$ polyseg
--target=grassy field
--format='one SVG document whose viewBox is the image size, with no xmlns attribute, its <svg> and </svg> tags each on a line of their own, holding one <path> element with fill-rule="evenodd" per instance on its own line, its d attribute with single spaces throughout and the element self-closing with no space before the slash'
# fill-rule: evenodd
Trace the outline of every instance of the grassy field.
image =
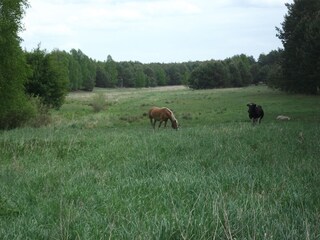
<svg viewBox="0 0 320 240">
<path fill-rule="evenodd" d="M 0 132 L 0 239 L 206 239 L 320 239 L 320 233 L 320 123 L 320 98 L 315 96 L 289 95 L 260 86 L 246 88 L 193 91 L 182 87 L 139 89 L 97 89 L 92 93 L 71 93 L 60 111 L 53 112 L 51 124 L 40 128 L 24 128 Z M 153 131 L 149 121 L 144 114 L 154 105 L 172 108 L 181 126 L 179 132 L 169 128 Z M 249 122 L 246 105 L 249 101 L 263 105 L 265 116 L 260 125 L 254 126 Z M 99 112 L 92 111 L 98 96 L 103 96 L 107 103 L 106 109 Z M 291 116 L 291 121 L 280 122 L 275 119 L 279 114 Z"/>
</svg>

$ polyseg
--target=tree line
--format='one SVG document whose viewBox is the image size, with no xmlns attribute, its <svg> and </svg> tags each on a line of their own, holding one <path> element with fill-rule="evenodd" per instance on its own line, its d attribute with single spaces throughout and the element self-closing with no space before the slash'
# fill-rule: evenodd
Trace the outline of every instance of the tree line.
<svg viewBox="0 0 320 240">
<path fill-rule="evenodd" d="M 75 91 L 79 90 L 92 91 L 94 87 L 107 88 L 134 88 L 151 87 L 173 85 L 185 85 L 195 89 L 234 87 L 241 87 L 261 82 L 265 83 L 269 82 L 270 72 L 277 60 L 278 62 L 281 51 L 273 51 L 266 55 L 262 53 L 257 61 L 251 56 L 247 56 L 243 54 L 234 56 L 224 60 L 192 61 L 180 63 L 151 63 L 145 64 L 135 61 L 127 61 L 115 62 L 109 54 L 106 61 L 97 61 L 88 57 L 80 50 L 73 49 L 69 52 L 57 50 L 48 53 L 39 47 L 31 52 L 25 52 L 27 63 L 31 69 L 32 73 L 26 84 L 27 92 L 39 95 L 45 95 L 45 91 L 39 91 L 39 86 L 47 86 L 49 82 L 57 88 L 65 86 L 67 91 Z M 59 103 L 55 104 L 59 108 Z"/>
<path fill-rule="evenodd" d="M 173 85 L 185 85 L 195 89 L 235 87 L 243 87 L 252 84 L 264 83 L 271 87 L 290 92 L 313 94 L 319 94 L 320 78 L 320 0 L 296 0 L 291 4 L 286 4 L 288 11 L 281 28 L 277 28 L 278 36 L 282 41 L 284 48 L 272 51 L 267 54 L 261 54 L 257 60 L 250 56 L 242 54 L 222 60 L 194 61 L 179 63 L 155 63 L 143 64 L 139 62 L 128 61 L 116 62 L 109 54 L 104 61 L 97 61 L 89 57 L 80 50 L 73 49 L 68 52 L 57 49 L 48 52 L 39 45 L 33 51 L 23 51 L 20 46 L 21 40 L 18 35 L 22 28 L 22 19 L 25 9 L 29 6 L 27 0 L 5 0 L 0 2 L 0 124 L 0 128 L 12 128 L 20 125 L 41 112 L 51 108 L 60 109 L 68 92 L 81 90 L 92 91 L 94 87 L 108 88 L 123 87 L 133 87 L 137 88 Z"/>
</svg>

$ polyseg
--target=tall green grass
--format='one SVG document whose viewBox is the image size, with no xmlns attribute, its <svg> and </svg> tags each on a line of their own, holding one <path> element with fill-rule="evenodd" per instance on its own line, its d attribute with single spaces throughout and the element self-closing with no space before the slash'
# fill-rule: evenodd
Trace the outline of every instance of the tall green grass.
<svg viewBox="0 0 320 240">
<path fill-rule="evenodd" d="M 318 239 L 320 235 L 320 199 L 319 158 L 320 152 L 319 97 L 313 97 L 288 95 L 261 87 L 240 89 L 196 91 L 183 90 L 151 92 L 147 89 L 123 92 L 120 98 L 110 97 L 115 91 L 105 92 L 109 105 L 106 111 L 95 113 L 90 107 L 91 97 L 70 96 L 60 112 L 53 113 L 54 122 L 51 126 L 40 128 L 26 128 L 0 132 L 0 239 Z M 148 119 L 143 114 L 152 105 L 168 106 L 173 108 L 182 126 L 180 130 L 164 129 L 153 131 Z M 252 126 L 248 120 L 245 103 L 255 101 L 264 106 L 266 117 L 259 126 Z M 277 122 L 274 117 L 278 114 L 289 114 L 293 119 L 288 122 Z"/>
</svg>

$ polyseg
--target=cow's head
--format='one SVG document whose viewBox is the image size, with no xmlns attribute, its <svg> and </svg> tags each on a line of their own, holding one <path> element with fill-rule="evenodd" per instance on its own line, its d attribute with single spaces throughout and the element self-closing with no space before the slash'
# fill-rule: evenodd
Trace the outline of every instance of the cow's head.
<svg viewBox="0 0 320 240">
<path fill-rule="evenodd" d="M 255 113 L 256 109 L 256 104 L 254 103 L 249 103 L 247 104 L 248 108 L 248 111 L 250 118 L 251 116 L 250 115 L 253 115 Z"/>
</svg>

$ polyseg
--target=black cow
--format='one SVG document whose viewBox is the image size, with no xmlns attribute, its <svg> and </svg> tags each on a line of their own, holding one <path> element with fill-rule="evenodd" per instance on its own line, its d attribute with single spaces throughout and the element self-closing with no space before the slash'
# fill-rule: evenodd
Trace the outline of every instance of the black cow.
<svg viewBox="0 0 320 240">
<path fill-rule="evenodd" d="M 248 108 L 249 117 L 252 121 L 253 125 L 254 124 L 258 121 L 259 125 L 260 124 L 262 119 L 264 116 L 264 112 L 261 106 L 259 105 L 254 104 L 256 103 L 251 103 L 247 104 L 247 105 L 249 109 Z"/>
</svg>

